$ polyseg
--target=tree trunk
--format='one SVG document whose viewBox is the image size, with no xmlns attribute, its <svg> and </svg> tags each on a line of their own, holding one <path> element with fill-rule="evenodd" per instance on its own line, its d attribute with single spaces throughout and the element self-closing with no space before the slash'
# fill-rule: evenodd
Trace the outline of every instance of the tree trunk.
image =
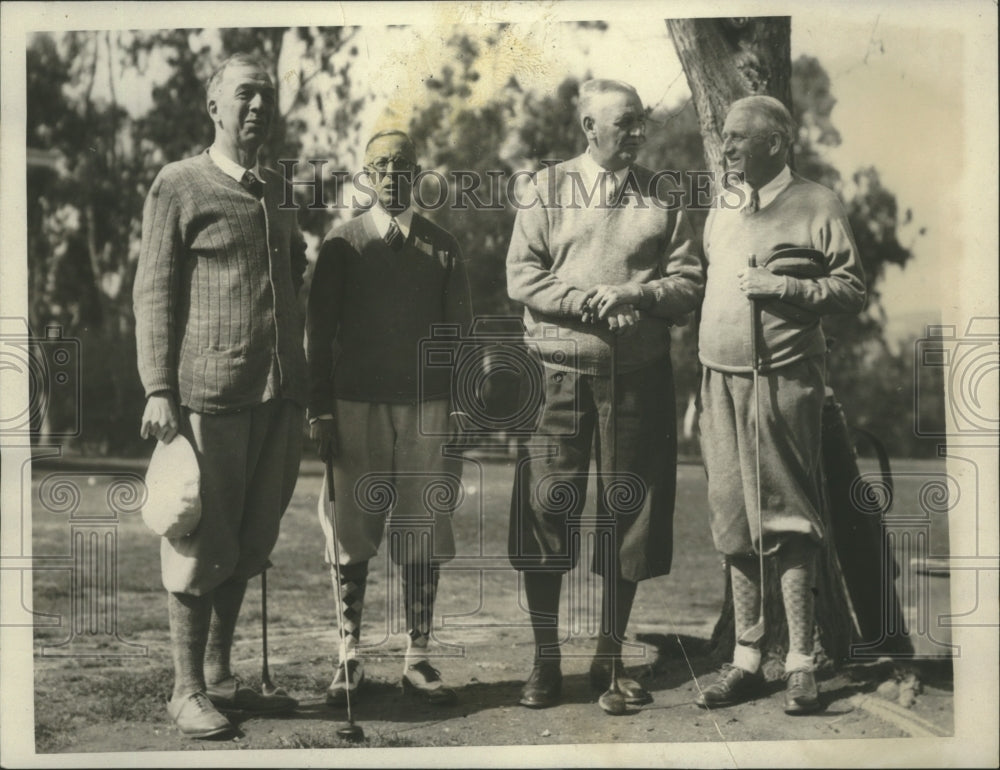
<svg viewBox="0 0 1000 770">
<path fill-rule="evenodd" d="M 667 26 L 682 64 L 699 119 L 709 169 L 722 171 L 722 148 L 721 133 L 727 109 L 734 100 L 754 94 L 767 94 L 775 97 L 791 108 L 790 17 L 735 18 L 666 20 Z"/>
<path fill-rule="evenodd" d="M 666 24 L 685 72 L 699 120 L 708 167 L 717 173 L 723 170 L 721 133 L 728 107 L 735 100 L 752 94 L 764 94 L 776 97 L 791 109 L 790 17 L 755 17 L 749 18 L 689 19 L 667 20 Z M 844 589 L 844 581 L 831 538 L 826 538 L 818 559 L 816 587 L 816 651 L 821 659 L 843 660 L 848 657 L 854 623 Z M 766 674 L 771 678 L 780 673 L 780 664 L 788 645 L 787 627 L 779 583 L 772 559 L 767 559 L 763 591 L 766 634 L 763 644 Z M 717 658 L 729 660 L 735 643 L 732 598 L 728 570 L 725 570 L 724 607 L 711 637 L 710 648 Z"/>
</svg>

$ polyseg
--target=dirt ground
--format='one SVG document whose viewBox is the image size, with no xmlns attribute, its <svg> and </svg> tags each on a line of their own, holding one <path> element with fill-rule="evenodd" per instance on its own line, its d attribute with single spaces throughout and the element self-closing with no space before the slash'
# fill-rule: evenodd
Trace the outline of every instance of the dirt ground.
<svg viewBox="0 0 1000 770">
<path fill-rule="evenodd" d="M 909 663 L 923 685 L 911 708 L 878 709 L 877 686 L 904 670 L 890 662 L 854 664 L 820 675 L 822 712 L 806 717 L 789 717 L 782 712 L 783 681 L 772 681 L 764 698 L 709 713 L 692 705 L 698 686 L 712 681 L 716 665 L 704 649 L 721 604 L 722 580 L 704 520 L 704 481 L 701 466 L 680 467 L 674 573 L 642 584 L 636 599 L 626 666 L 653 694 L 655 701 L 622 717 L 607 717 L 598 707 L 586 676 L 593 648 L 595 583 L 585 568 L 572 573 L 564 589 L 563 703 L 554 709 L 530 710 L 516 704 L 531 661 L 530 627 L 520 603 L 517 577 L 501 558 L 510 480 L 494 468 L 476 484 L 468 475 L 466 505 L 456 516 L 459 550 L 470 557 L 442 576 L 433 649 L 442 656 L 433 661 L 460 696 L 456 706 L 433 709 L 405 695 L 399 686 L 404 645 L 393 608 L 398 604 L 396 575 L 387 563 L 373 564 L 364 624 L 366 683 L 356 703 L 355 720 L 365 731 L 364 747 L 565 746 L 569 744 L 726 744 L 744 741 L 811 740 L 948 735 L 954 730 L 950 660 Z M 273 679 L 301 701 L 296 713 L 276 719 L 234 715 L 240 735 L 225 741 L 188 741 L 170 724 L 164 707 L 171 683 L 163 593 L 158 581 L 157 543 L 135 515 L 117 522 L 119 588 L 115 604 L 119 639 L 137 647 L 126 647 L 106 634 L 96 643 L 133 654 L 116 658 L 65 656 L 67 625 L 36 629 L 35 698 L 36 746 L 39 753 L 256 749 L 349 748 L 335 734 L 346 714 L 326 707 L 322 696 L 333 672 L 334 612 L 315 511 L 320 475 L 307 472 L 302 476 L 269 572 L 268 601 L 270 663 Z M 234 670 L 250 686 L 260 683 L 260 589 L 257 579 L 249 587 L 234 649 Z M 35 582 L 36 609 L 66 613 L 69 576 L 39 575 Z M 35 553 L 67 552 L 66 523 L 35 511 Z M 100 505 L 109 482 L 101 477 L 85 491 L 81 505 Z"/>
</svg>

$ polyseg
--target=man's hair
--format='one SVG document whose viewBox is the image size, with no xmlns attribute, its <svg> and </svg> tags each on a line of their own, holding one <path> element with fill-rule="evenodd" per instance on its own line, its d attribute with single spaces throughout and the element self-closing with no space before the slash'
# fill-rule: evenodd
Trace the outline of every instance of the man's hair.
<svg viewBox="0 0 1000 770">
<path fill-rule="evenodd" d="M 369 149 L 373 143 L 380 139 L 389 136 L 399 136 L 403 138 L 411 152 L 412 156 L 416 161 L 416 148 L 414 143 L 410 137 L 405 131 L 398 129 L 386 129 L 377 132 L 369 139 L 365 146 L 364 156 L 367 160 Z"/>
<path fill-rule="evenodd" d="M 786 149 L 790 148 L 797 134 L 797 129 L 794 119 L 785 105 L 779 99 L 765 95 L 753 95 L 734 101 L 728 110 L 745 109 L 752 111 L 763 123 L 763 130 L 777 133 L 783 138 Z"/>
<path fill-rule="evenodd" d="M 588 113 L 594 97 L 607 93 L 615 92 L 622 93 L 639 98 L 637 91 L 633 86 L 623 81 L 608 79 L 591 79 L 580 84 L 578 102 L 578 114 L 581 119 Z"/>
<path fill-rule="evenodd" d="M 242 52 L 234 54 L 223 61 L 219 65 L 213 72 L 208 79 L 206 85 L 206 95 L 208 100 L 214 99 L 220 87 L 226 71 L 231 66 L 250 66 L 268 72 L 261 59 L 251 54 Z"/>
</svg>

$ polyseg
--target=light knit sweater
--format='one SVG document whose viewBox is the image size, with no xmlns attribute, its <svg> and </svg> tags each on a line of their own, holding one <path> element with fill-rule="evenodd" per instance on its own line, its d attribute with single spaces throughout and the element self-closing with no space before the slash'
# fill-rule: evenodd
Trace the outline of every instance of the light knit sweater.
<svg viewBox="0 0 1000 770">
<path fill-rule="evenodd" d="M 755 254 L 759 265 L 777 249 L 801 247 L 819 250 L 826 258 L 827 276 L 815 279 L 803 279 L 786 276 L 782 298 L 758 301 L 761 336 L 758 353 L 763 371 L 779 368 L 807 356 L 825 354 L 825 340 L 819 320 L 823 314 L 860 312 L 865 302 L 865 282 L 856 244 L 842 204 L 831 190 L 793 174 L 791 183 L 769 204 L 751 215 L 730 209 L 712 209 L 706 224 L 704 241 L 707 264 L 707 281 L 699 331 L 699 357 L 704 366 L 727 372 L 751 372 L 750 301 L 738 286 L 736 274 L 747 267 L 749 254 Z"/>
<path fill-rule="evenodd" d="M 454 368 L 446 365 L 427 366 L 426 350 L 435 324 L 453 324 L 459 327 L 458 339 L 464 339 L 470 329 L 472 312 L 467 275 L 458 244 L 451 235 L 419 214 L 413 214 L 406 243 L 396 252 L 380 236 L 370 211 L 332 229 L 322 244 L 313 277 L 307 310 L 309 379 L 309 412 L 312 417 L 332 413 L 334 399 L 386 403 L 409 403 L 450 396 Z"/>
<path fill-rule="evenodd" d="M 140 256 L 133 293 L 139 372 L 146 394 L 171 390 L 183 405 L 197 412 L 218 413 L 244 408 L 278 396 L 305 404 L 305 363 L 303 345 L 303 320 L 296 299 L 306 265 L 304 241 L 298 228 L 295 209 L 278 209 L 285 196 L 284 180 L 272 170 L 261 169 L 266 194 L 262 202 L 215 165 L 207 153 L 164 166 L 152 184 L 144 207 Z"/>
<path fill-rule="evenodd" d="M 507 281 L 509 297 L 525 305 L 526 342 L 535 344 L 547 366 L 587 374 L 607 374 L 610 369 L 610 332 L 605 321 L 590 325 L 580 320 L 585 292 L 597 284 L 639 283 L 643 288 L 642 315 L 635 331 L 618 339 L 618 372 L 633 371 L 670 353 L 670 319 L 677 319 L 696 308 L 702 296 L 703 279 L 698 242 L 683 208 L 676 204 L 676 190 L 668 178 L 656 179 L 649 169 L 633 165 L 621 190 L 622 206 L 585 205 L 578 186 L 588 184 L 588 172 L 578 157 L 538 172 L 530 199 L 517 214 L 507 256 Z"/>
</svg>

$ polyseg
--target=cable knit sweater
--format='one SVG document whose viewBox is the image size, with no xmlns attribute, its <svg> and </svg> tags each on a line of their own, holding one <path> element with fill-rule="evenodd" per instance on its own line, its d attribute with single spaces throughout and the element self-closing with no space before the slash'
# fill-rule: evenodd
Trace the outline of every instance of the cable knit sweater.
<svg viewBox="0 0 1000 770">
<path fill-rule="evenodd" d="M 517 214 L 507 257 L 508 296 L 525 305 L 526 341 L 538 349 L 546 365 L 587 374 L 608 374 L 611 334 L 605 322 L 591 324 L 580 321 L 584 292 L 597 284 L 639 283 L 643 290 L 643 313 L 635 332 L 619 338 L 617 364 L 619 373 L 635 370 L 670 353 L 670 326 L 665 318 L 677 318 L 695 309 L 701 299 L 703 284 L 699 245 L 684 209 L 670 199 L 677 196 L 671 181 L 640 166 L 632 166 L 620 192 L 621 206 L 581 205 L 580 180 L 586 187 L 588 174 L 579 157 L 539 171 L 533 189 L 533 196 Z"/>
<path fill-rule="evenodd" d="M 218 413 L 240 409 L 280 396 L 305 404 L 305 368 L 302 315 L 296 301 L 306 265 L 305 244 L 297 225 L 295 209 L 278 209 L 285 196 L 284 181 L 275 171 L 261 169 L 266 192 L 262 202 L 221 170 L 206 153 L 164 166 L 153 182 L 144 206 L 141 249 L 133 294 L 140 379 L 147 395 L 160 391 L 174 391 L 181 404 L 197 412 Z"/>
</svg>

